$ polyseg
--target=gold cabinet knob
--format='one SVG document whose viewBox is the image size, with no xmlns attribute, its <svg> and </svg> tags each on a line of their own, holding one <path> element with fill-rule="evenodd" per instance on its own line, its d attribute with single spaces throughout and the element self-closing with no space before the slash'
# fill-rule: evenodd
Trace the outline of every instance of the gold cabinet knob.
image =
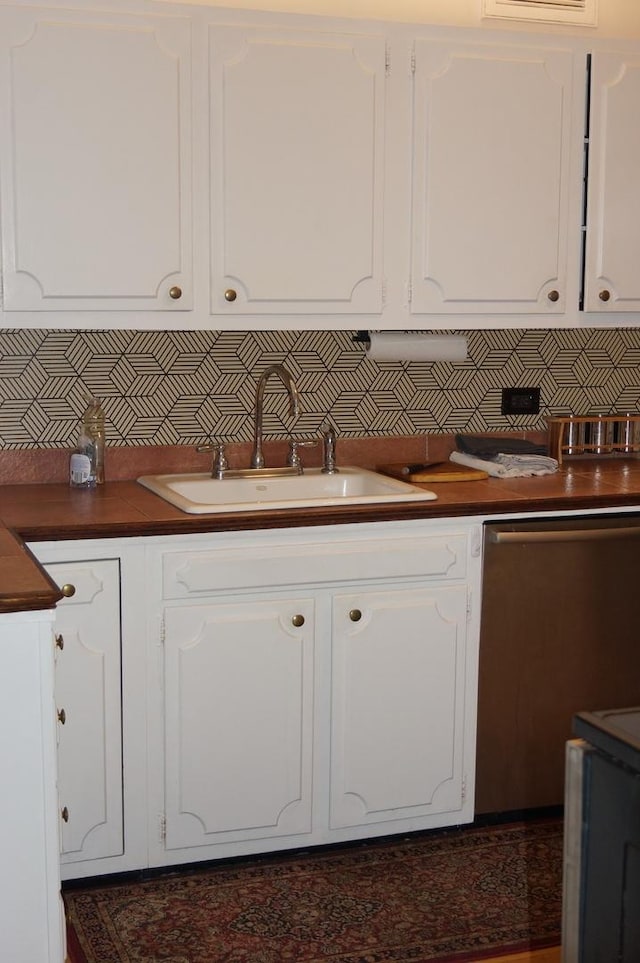
<svg viewBox="0 0 640 963">
<path fill-rule="evenodd" d="M 65 598 L 70 598 L 74 596 L 76 592 L 76 589 L 74 585 L 70 583 L 65 583 L 61 588 L 61 592 Z"/>
<path fill-rule="evenodd" d="M 361 610 L 357 609 L 352 609 L 349 613 L 349 617 L 351 621 L 356 622 L 362 618 L 362 614 Z"/>
<path fill-rule="evenodd" d="M 63 651 L 64 648 L 64 639 L 62 635 L 60 634 L 56 634 L 55 637 L 55 641 L 56 647 Z"/>
<path fill-rule="evenodd" d="M 303 626 L 305 622 L 305 617 L 301 614 L 297 614 L 292 617 L 292 623 L 295 627 L 299 627 Z"/>
<path fill-rule="evenodd" d="M 559 300 L 559 296 L 560 296 L 558 291 L 554 289 L 554 290 L 549 291 L 548 295 L 547 296 L 549 301 L 553 302 L 557 302 Z"/>
<path fill-rule="evenodd" d="M 182 289 L 178 286 L 172 286 L 169 291 L 169 297 L 173 300 L 177 300 L 181 298 L 182 294 Z"/>
<path fill-rule="evenodd" d="M 227 289 L 224 293 L 225 300 L 228 302 L 232 302 L 236 300 L 237 296 L 237 292 L 233 289 Z"/>
<path fill-rule="evenodd" d="M 64 707 L 57 712 L 57 716 L 60 723 L 63 725 L 66 723 L 66 713 Z"/>
<path fill-rule="evenodd" d="M 61 811 L 61 817 L 66 824 L 69 820 L 69 812 L 68 807 L 64 806 Z"/>
<path fill-rule="evenodd" d="M 600 291 L 598 296 L 601 301 L 606 302 L 610 300 L 610 293 L 608 290 L 604 289 L 605 290 Z"/>
</svg>

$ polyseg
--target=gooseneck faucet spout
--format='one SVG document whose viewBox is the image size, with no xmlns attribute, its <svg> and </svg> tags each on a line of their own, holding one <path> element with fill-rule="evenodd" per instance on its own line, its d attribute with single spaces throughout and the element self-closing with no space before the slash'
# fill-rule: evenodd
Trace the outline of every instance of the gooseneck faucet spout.
<svg viewBox="0 0 640 963">
<path fill-rule="evenodd" d="M 288 370 L 282 364 L 274 364 L 265 369 L 257 383 L 254 417 L 254 442 L 251 463 L 251 468 L 264 468 L 264 456 L 262 448 L 262 434 L 264 394 L 267 382 L 271 376 L 277 376 L 288 391 L 290 402 L 290 413 L 293 417 L 297 417 L 299 410 L 299 398 L 297 386 Z"/>
</svg>

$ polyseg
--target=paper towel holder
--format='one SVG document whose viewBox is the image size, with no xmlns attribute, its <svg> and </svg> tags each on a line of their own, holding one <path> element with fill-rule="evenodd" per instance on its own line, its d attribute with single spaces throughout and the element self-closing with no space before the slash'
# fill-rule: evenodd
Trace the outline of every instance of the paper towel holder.
<svg viewBox="0 0 640 963">
<path fill-rule="evenodd" d="M 435 333 L 431 331 L 410 332 L 406 331 L 384 331 L 372 332 L 360 330 L 352 337 L 352 341 L 363 345 L 366 355 L 372 359 L 390 361 L 412 361 L 435 362 L 439 361 L 460 362 L 466 361 L 468 357 L 468 337 L 459 335 Z"/>
</svg>

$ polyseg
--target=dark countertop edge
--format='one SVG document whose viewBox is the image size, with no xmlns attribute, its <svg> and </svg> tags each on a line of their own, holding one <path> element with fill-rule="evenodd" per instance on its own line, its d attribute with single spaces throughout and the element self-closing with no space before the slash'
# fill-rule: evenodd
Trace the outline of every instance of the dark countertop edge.
<svg viewBox="0 0 640 963">
<path fill-rule="evenodd" d="M 517 496 L 510 492 L 502 499 L 479 499 L 460 502 L 437 502 L 397 503 L 393 505 L 370 505 L 335 508 L 294 509 L 178 516 L 172 518 L 144 517 L 121 522 L 116 521 L 88 522 L 84 518 L 81 524 L 50 523 L 28 524 L 6 529 L 32 558 L 35 576 L 41 580 L 43 576 L 51 586 L 51 592 L 36 590 L 30 592 L 0 594 L 0 614 L 54 608 L 63 596 L 59 589 L 24 543 L 28 541 L 58 541 L 95 538 L 146 537 L 157 535 L 183 535 L 232 531 L 255 531 L 370 523 L 484 516 L 539 514 L 571 511 L 575 512 L 640 507 L 640 497 L 635 493 L 609 492 L 605 494 L 553 496 L 536 498 Z"/>
<path fill-rule="evenodd" d="M 0 615 L 23 612 L 54 609 L 62 597 L 56 586 L 56 591 L 40 595 L 36 594 L 9 596 L 0 596 Z"/>
<path fill-rule="evenodd" d="M 10 529 L 3 529 L 14 542 L 20 556 L 26 556 L 33 569 L 35 578 L 45 585 L 30 591 L 20 592 L 0 593 L 0 614 L 54 609 L 63 596 L 61 590 L 44 568 L 40 564 L 24 541 L 21 534 Z"/>
<path fill-rule="evenodd" d="M 271 530 L 396 521 L 428 520 L 438 518 L 486 516 L 585 511 L 640 507 L 640 500 L 637 495 L 617 494 L 515 499 L 511 496 L 501 500 L 440 504 L 433 502 L 387 506 L 382 505 L 329 508 L 270 510 L 266 511 L 206 514 L 162 519 L 140 519 L 135 521 L 83 523 L 82 526 L 41 524 L 21 526 L 15 533 L 25 541 L 52 541 L 99 538 L 140 537 L 162 535 Z"/>
</svg>

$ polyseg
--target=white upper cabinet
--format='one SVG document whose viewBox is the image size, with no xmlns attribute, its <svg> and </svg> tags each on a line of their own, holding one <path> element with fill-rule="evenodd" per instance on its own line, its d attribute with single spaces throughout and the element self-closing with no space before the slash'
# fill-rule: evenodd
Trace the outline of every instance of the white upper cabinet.
<svg viewBox="0 0 640 963">
<path fill-rule="evenodd" d="M 603 312 L 640 312 L 640 275 L 638 268 L 640 243 L 640 54 L 634 53 L 597 52 L 592 55 L 590 115 L 588 146 L 588 191 L 587 195 L 584 300 L 584 311 Z"/>
<path fill-rule="evenodd" d="M 321 314 L 380 313 L 382 305 L 382 224 L 385 87 L 385 43 L 383 38 L 284 29 L 211 27 L 209 37 L 211 196 L 211 313 L 228 317 L 251 314 Z"/>
<path fill-rule="evenodd" d="M 4 308 L 7 312 L 184 310 L 190 308 L 192 296 L 190 186 L 190 22 L 186 19 L 26 7 L 0 10 L 0 124 L 7 135 L 0 142 Z M 44 317 L 42 324 L 57 323 Z"/>
<path fill-rule="evenodd" d="M 270 330 L 492 328 L 637 323 L 640 295 L 635 268 L 640 241 L 640 135 L 636 118 L 640 88 L 640 43 L 605 43 L 579 36 L 406 24 L 119 0 L 75 0 L 79 9 L 0 4 L 1 326 Z M 587 230 L 585 236 L 585 117 L 590 130 Z M 587 117 L 587 55 L 593 54 L 591 117 Z"/>
<path fill-rule="evenodd" d="M 573 56 L 572 51 L 502 44 L 444 42 L 420 40 L 416 45 L 413 151 L 412 296 L 411 307 L 414 314 L 491 313 L 564 313 L 567 303 L 568 197 L 572 115 Z"/>
</svg>

